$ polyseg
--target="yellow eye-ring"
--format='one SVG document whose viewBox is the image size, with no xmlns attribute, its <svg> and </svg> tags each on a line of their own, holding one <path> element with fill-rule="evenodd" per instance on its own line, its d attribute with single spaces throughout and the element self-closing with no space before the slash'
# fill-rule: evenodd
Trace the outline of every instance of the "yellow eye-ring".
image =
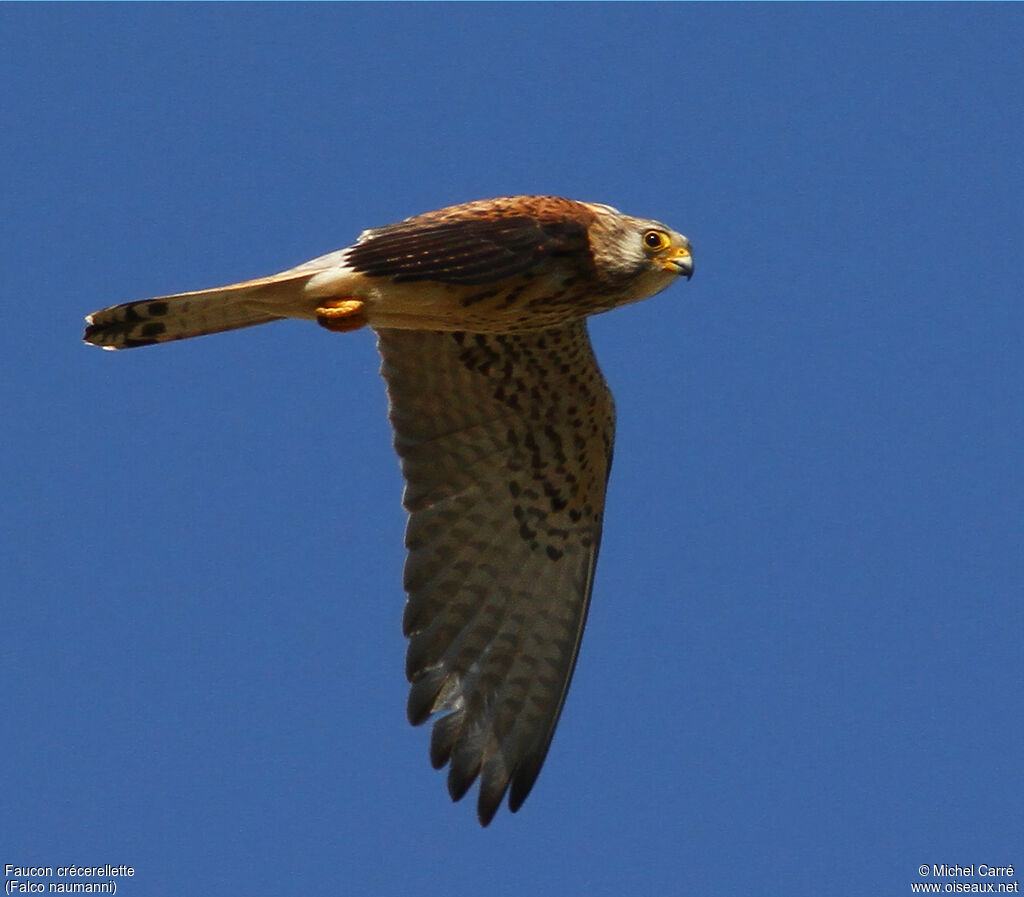
<svg viewBox="0 0 1024 897">
<path fill-rule="evenodd" d="M 666 249 L 670 245 L 671 241 L 668 235 L 662 231 L 654 230 L 647 230 L 643 236 L 643 241 L 646 248 L 652 251 L 660 251 Z"/>
</svg>

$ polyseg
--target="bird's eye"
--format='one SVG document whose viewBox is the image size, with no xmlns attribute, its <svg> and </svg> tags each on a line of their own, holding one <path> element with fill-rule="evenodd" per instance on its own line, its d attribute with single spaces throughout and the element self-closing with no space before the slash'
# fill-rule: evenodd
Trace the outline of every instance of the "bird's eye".
<svg viewBox="0 0 1024 897">
<path fill-rule="evenodd" d="M 644 245 L 650 250 L 657 251 L 662 250 L 668 247 L 670 243 L 670 238 L 664 232 L 656 230 L 649 230 L 644 233 L 643 238 Z"/>
</svg>

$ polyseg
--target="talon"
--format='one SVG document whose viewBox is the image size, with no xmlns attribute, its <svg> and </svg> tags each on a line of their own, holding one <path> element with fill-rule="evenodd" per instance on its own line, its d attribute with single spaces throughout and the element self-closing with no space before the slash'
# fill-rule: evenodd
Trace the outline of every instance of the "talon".
<svg viewBox="0 0 1024 897">
<path fill-rule="evenodd" d="M 354 299 L 340 299 L 325 301 L 322 306 L 316 309 L 317 323 L 324 328 L 334 332 L 347 332 L 356 330 L 366 325 L 367 321 L 364 310 L 365 304 L 362 300 Z"/>
</svg>

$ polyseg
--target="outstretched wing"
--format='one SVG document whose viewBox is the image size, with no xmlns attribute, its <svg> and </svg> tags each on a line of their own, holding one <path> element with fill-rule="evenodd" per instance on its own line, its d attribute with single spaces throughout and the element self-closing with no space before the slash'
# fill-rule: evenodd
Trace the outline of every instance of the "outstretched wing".
<svg viewBox="0 0 1024 897">
<path fill-rule="evenodd" d="M 614 430 L 613 401 L 595 360 L 583 321 L 550 329 L 513 335 L 380 330 L 378 334 L 397 447 L 407 484 L 404 501 L 408 509 L 405 632 L 408 637 L 409 719 L 417 726 L 436 713 L 430 756 L 436 769 L 450 762 L 448 784 L 452 799 L 459 800 L 479 775 L 478 816 L 488 825 L 508 788 L 512 812 L 524 802 L 544 761 L 572 674 L 585 621 L 599 544 Z"/>
</svg>

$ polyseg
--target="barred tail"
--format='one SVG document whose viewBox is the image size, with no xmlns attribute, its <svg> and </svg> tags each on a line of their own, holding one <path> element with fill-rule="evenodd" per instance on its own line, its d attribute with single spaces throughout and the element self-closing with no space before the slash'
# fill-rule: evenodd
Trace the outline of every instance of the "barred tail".
<svg viewBox="0 0 1024 897">
<path fill-rule="evenodd" d="M 286 317 L 315 317 L 316 301 L 304 295 L 304 288 L 317 270 L 297 271 L 293 270 L 268 277 L 218 288 L 135 301 L 103 309 L 86 317 L 85 341 L 106 349 L 123 349 L 182 339 L 266 323 Z"/>
</svg>

